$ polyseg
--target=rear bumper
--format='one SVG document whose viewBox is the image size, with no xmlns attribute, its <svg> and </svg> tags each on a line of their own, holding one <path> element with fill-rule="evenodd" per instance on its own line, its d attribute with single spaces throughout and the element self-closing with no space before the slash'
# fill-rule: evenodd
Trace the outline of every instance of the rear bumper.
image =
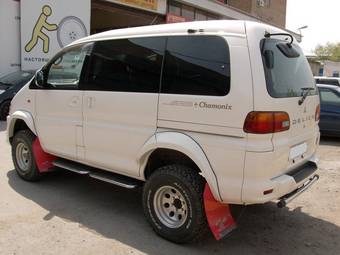
<svg viewBox="0 0 340 255">
<path fill-rule="evenodd" d="M 288 194 L 287 194 L 280 198 L 279 202 L 277 204 L 279 208 L 282 208 L 286 206 L 286 205 L 297 197 L 309 188 L 319 179 L 319 175 L 316 174 L 309 178 L 307 182 L 306 182 L 300 187 Z"/>
<path fill-rule="evenodd" d="M 271 179 L 261 179 L 245 181 L 243 188 L 242 196 L 242 200 L 244 204 L 260 204 L 275 200 L 279 200 L 284 204 L 289 202 L 296 197 L 306 190 L 318 179 L 318 175 L 316 175 L 317 168 L 317 163 L 318 159 L 313 155 L 307 162 L 300 166 L 286 173 Z M 289 199 L 286 202 L 282 201 L 287 199 Z M 312 183 L 308 183 L 311 179 Z M 270 192 L 264 192 L 266 191 L 272 191 Z"/>
</svg>

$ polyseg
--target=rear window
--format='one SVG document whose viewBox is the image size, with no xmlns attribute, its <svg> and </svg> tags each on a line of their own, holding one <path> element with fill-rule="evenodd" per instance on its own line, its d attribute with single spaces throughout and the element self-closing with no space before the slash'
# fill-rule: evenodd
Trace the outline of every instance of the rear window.
<svg viewBox="0 0 340 255">
<path fill-rule="evenodd" d="M 315 89 L 310 91 L 310 95 L 315 95 L 317 92 L 314 79 L 308 62 L 299 46 L 293 44 L 292 46 L 299 56 L 293 57 L 288 57 L 278 48 L 283 45 L 285 41 L 274 39 L 263 39 L 261 42 L 262 57 L 265 73 L 267 89 L 270 96 L 276 98 L 299 97 L 302 95 L 302 88 L 313 88 Z M 266 55 L 270 56 L 270 61 L 266 60 L 265 54 Z"/>
</svg>

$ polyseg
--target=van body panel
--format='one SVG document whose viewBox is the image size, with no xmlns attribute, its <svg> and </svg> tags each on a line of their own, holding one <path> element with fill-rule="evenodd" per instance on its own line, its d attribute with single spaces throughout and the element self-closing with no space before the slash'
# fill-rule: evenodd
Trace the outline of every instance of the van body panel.
<svg viewBox="0 0 340 255">
<path fill-rule="evenodd" d="M 185 132 L 188 134 L 201 146 L 207 157 L 216 176 L 222 200 L 221 201 L 225 203 L 240 204 L 241 202 L 241 196 L 243 180 L 243 173 L 245 154 L 245 150 L 247 142 L 246 138 L 233 137 L 224 135 L 223 136 L 193 132 Z"/>
<path fill-rule="evenodd" d="M 156 132 L 157 110 L 158 94 L 148 93 L 132 93 L 120 92 L 98 91 L 85 91 L 84 96 L 85 105 L 84 110 L 84 140 L 86 151 L 85 161 L 89 164 L 94 164 L 98 167 L 101 167 L 116 172 L 125 173 L 131 176 L 139 176 L 139 165 L 136 157 L 145 142 Z M 92 105 L 89 104 L 92 99 Z"/>
<path fill-rule="evenodd" d="M 218 35 L 228 34 L 233 36 L 244 37 L 245 35 L 245 30 L 244 21 L 234 20 L 216 20 L 207 22 L 205 21 L 200 21 L 180 23 L 164 24 L 160 25 L 144 26 L 130 28 L 118 29 L 97 34 L 77 40 L 69 45 L 75 45 L 81 43 L 112 39 L 141 37 L 162 36 L 188 35 L 188 29 L 198 32 L 202 34 L 220 34 Z"/>
<path fill-rule="evenodd" d="M 171 94 L 160 94 L 159 103 L 159 110 L 157 126 L 165 129 L 184 132 L 194 138 L 206 154 L 216 175 L 222 199 L 223 202 L 234 203 L 240 203 L 241 199 L 241 192 L 243 180 L 243 173 L 246 141 L 246 134 L 243 130 L 244 120 L 249 112 L 253 110 L 253 95 L 251 69 L 249 59 L 247 42 L 245 38 L 233 37 L 223 37 L 226 41 L 229 47 L 230 59 L 230 92 L 225 96 L 209 96 L 193 95 Z M 208 108 L 208 105 L 228 105 L 226 109 L 219 109 L 215 107 Z"/>
<path fill-rule="evenodd" d="M 40 89 L 35 91 L 35 101 L 36 109 L 35 124 L 38 136 L 42 147 L 46 152 L 73 160 L 77 160 L 77 150 L 76 146 L 77 126 L 82 126 L 83 121 L 82 112 L 82 96 L 83 92 L 76 90 L 48 90 Z"/>
<path fill-rule="evenodd" d="M 239 129 L 242 133 L 245 116 L 253 109 L 252 84 L 251 71 L 249 61 L 249 57 L 247 43 L 244 38 L 224 37 L 229 47 L 230 57 L 230 92 L 225 96 L 214 96 L 171 94 L 160 94 L 159 103 L 159 108 L 158 121 L 169 121 L 189 123 L 206 125 L 208 130 L 210 126 L 219 126 Z M 242 104 L 238 103 L 242 100 Z"/>
<path fill-rule="evenodd" d="M 218 201 L 221 201 L 221 197 L 218 184 L 217 176 L 215 171 L 212 167 L 210 162 L 204 150 L 199 142 L 195 140 L 195 137 L 188 133 L 184 133 L 174 130 L 158 128 L 156 134 L 149 139 L 145 144 L 139 153 L 138 156 L 141 167 L 140 172 L 140 177 L 144 176 L 144 172 L 147 161 L 151 153 L 155 150 L 159 148 L 164 149 L 169 149 L 180 152 L 187 156 L 197 165 L 200 170 L 202 175 L 206 180 L 210 187 L 215 199 Z"/>
<path fill-rule="evenodd" d="M 264 38 L 265 32 L 274 33 L 284 33 L 284 31 L 278 29 L 270 26 L 257 24 L 252 22 L 246 22 L 247 36 L 252 67 L 254 90 L 254 111 L 261 111 L 278 112 L 282 111 L 288 113 L 290 120 L 290 125 L 289 130 L 267 135 L 248 135 L 248 141 L 244 172 L 245 174 L 242 199 L 245 203 L 254 203 L 259 198 L 264 201 L 268 201 L 281 192 L 276 193 L 272 178 L 278 178 L 291 170 L 305 163 L 314 158 L 319 141 L 319 130 L 318 123 L 315 119 L 316 109 L 319 104 L 319 99 L 318 95 L 308 95 L 303 103 L 299 106 L 299 101 L 302 97 L 299 93 L 295 96 L 278 98 L 270 95 L 267 86 L 263 61 L 260 48 L 261 42 Z M 253 148 L 256 140 L 262 140 L 266 143 L 272 143 L 272 151 L 254 151 Z M 294 183 L 286 182 L 286 189 L 280 186 L 280 190 L 291 191 L 298 186 Z M 274 193 L 264 198 L 263 191 L 274 188 Z M 310 76 L 312 81 L 312 72 L 304 74 Z M 314 81 L 307 86 L 315 86 Z M 282 40 L 286 37 L 282 36 Z"/>
</svg>

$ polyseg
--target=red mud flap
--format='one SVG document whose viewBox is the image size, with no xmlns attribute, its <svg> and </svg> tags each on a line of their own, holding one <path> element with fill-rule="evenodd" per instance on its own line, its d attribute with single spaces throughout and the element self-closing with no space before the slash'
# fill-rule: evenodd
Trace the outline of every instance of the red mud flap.
<svg viewBox="0 0 340 255">
<path fill-rule="evenodd" d="M 236 224 L 233 218 L 228 205 L 227 204 L 223 204 L 215 200 L 211 191 L 207 183 L 204 191 L 204 201 L 205 211 L 209 226 L 216 240 L 219 240 L 236 228 Z"/>
<path fill-rule="evenodd" d="M 43 151 L 43 150 L 41 147 L 40 142 L 38 138 L 37 137 L 32 146 L 35 159 L 39 172 L 43 173 L 44 172 L 48 172 L 53 166 L 52 162 L 56 159 L 56 157 Z"/>
</svg>

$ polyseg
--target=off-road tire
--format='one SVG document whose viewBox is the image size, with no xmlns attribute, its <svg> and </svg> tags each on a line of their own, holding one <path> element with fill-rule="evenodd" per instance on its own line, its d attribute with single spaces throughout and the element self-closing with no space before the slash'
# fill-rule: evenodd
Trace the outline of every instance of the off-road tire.
<svg viewBox="0 0 340 255">
<path fill-rule="evenodd" d="M 0 106 L 0 120 L 2 121 L 6 121 L 7 117 L 9 113 L 9 110 L 11 102 L 8 100 L 4 101 Z"/>
<path fill-rule="evenodd" d="M 34 141 L 35 141 L 36 137 L 30 130 L 19 130 L 15 135 L 12 142 L 12 159 L 17 173 L 23 180 L 34 182 L 32 181 L 37 181 L 41 178 L 42 174 L 40 173 L 36 164 L 33 152 L 32 146 Z M 27 160 L 28 158 L 27 168 L 26 170 L 21 167 L 20 168 L 20 163 L 17 161 L 19 160 L 17 156 L 17 147 L 19 146 L 23 146 L 23 145 L 27 147 L 28 153 Z"/>
<path fill-rule="evenodd" d="M 198 240 L 207 233 L 208 225 L 205 214 L 203 198 L 203 194 L 205 185 L 205 181 L 203 177 L 199 175 L 196 171 L 185 166 L 179 165 L 169 165 L 157 169 L 150 177 L 144 186 L 143 193 L 143 205 L 145 216 L 155 232 L 162 237 L 170 241 L 177 243 L 187 243 L 194 242 Z M 155 195 L 158 190 L 168 186 L 174 187 L 184 196 L 182 196 L 187 204 L 187 215 L 184 224 L 176 228 L 171 228 L 162 223 L 156 212 L 154 203 Z"/>
</svg>

